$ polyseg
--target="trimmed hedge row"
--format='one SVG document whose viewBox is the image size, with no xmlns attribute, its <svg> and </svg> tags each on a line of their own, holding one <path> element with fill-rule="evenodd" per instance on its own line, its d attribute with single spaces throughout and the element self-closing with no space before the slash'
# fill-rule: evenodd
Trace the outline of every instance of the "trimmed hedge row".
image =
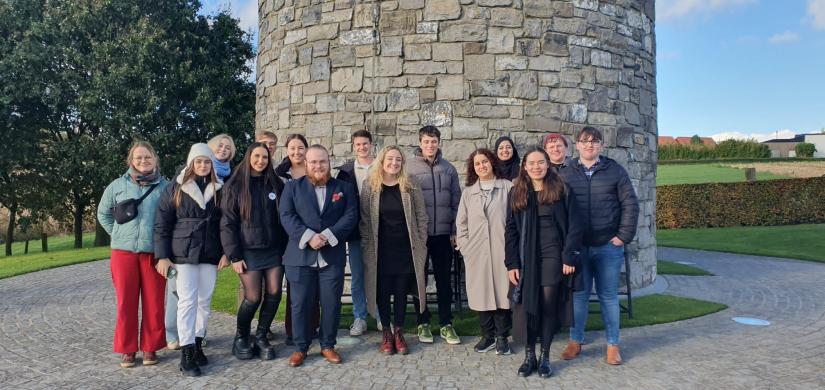
<svg viewBox="0 0 825 390">
<path fill-rule="evenodd" d="M 675 160 L 703 160 L 723 158 L 770 158 L 771 154 L 768 146 L 752 140 L 742 140 L 730 139 L 718 143 L 715 146 L 674 144 L 660 145 L 658 149 L 658 157 L 660 161 Z"/>
<path fill-rule="evenodd" d="M 820 162 L 825 161 L 825 158 L 808 158 L 794 157 L 792 158 L 724 158 L 701 160 L 666 160 L 668 161 L 659 160 L 657 165 L 682 165 L 705 164 L 711 164 L 718 163 L 722 164 L 735 163 L 774 163 L 797 162 Z"/>
<path fill-rule="evenodd" d="M 825 222 L 825 176 L 816 178 L 772 180 L 751 182 L 668 185 L 657 187 L 657 229 L 690 228 L 744 226 L 767 226 Z"/>
</svg>

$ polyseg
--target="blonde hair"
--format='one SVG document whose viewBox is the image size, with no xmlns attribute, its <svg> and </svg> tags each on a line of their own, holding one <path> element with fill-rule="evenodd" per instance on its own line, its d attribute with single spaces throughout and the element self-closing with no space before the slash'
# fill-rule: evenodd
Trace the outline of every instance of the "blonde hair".
<svg viewBox="0 0 825 390">
<path fill-rule="evenodd" d="M 383 167 L 384 161 L 388 152 L 394 150 L 399 152 L 402 158 L 401 167 L 397 177 L 401 191 L 409 192 L 414 186 L 407 173 L 406 162 L 406 157 L 402 150 L 397 146 L 393 145 L 389 145 L 381 149 L 376 158 L 375 163 L 378 163 L 370 171 L 368 179 L 368 185 L 373 192 L 381 192 L 383 181 L 385 173 Z"/>
<path fill-rule="evenodd" d="M 219 144 L 221 140 L 227 140 L 231 150 L 229 160 L 232 160 L 235 156 L 236 152 L 236 148 L 233 140 L 228 134 L 222 133 L 211 138 L 207 143 L 207 144 L 214 154 L 216 153 Z"/>
<path fill-rule="evenodd" d="M 137 148 L 141 147 L 147 149 L 151 153 L 155 160 L 155 171 L 158 172 L 160 171 L 160 161 L 158 156 L 155 150 L 150 143 L 146 141 L 136 140 L 131 145 L 126 159 L 127 165 L 130 169 L 134 166 L 132 165 L 134 152 Z"/>
</svg>

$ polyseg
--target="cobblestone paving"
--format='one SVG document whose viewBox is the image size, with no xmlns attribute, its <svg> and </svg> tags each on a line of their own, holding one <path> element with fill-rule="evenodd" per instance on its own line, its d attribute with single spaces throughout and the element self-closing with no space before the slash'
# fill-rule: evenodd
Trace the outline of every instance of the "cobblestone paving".
<svg viewBox="0 0 825 390">
<path fill-rule="evenodd" d="M 278 342 L 278 359 L 269 362 L 235 360 L 230 353 L 231 338 L 234 333 L 234 317 L 218 313 L 211 318 L 207 353 L 211 361 L 201 378 L 183 378 L 177 371 L 178 352 L 160 351 L 161 364 L 148 367 L 138 365 L 131 369 L 118 368 L 119 357 L 110 351 L 115 317 L 115 299 L 106 261 L 95 262 L 39 272 L 0 281 L 0 388 L 127 388 L 136 389 L 170 387 L 193 388 L 469 388 L 654 389 L 757 388 L 810 389 L 825 387 L 825 373 L 821 351 L 825 350 L 825 288 L 825 264 L 780 259 L 677 249 L 659 248 L 660 259 L 691 262 L 717 275 L 704 277 L 668 276 L 668 293 L 725 303 L 731 308 L 715 314 L 683 322 L 622 330 L 624 366 L 614 367 L 603 364 L 604 342 L 601 332 L 590 332 L 582 357 L 569 363 L 557 359 L 566 337 L 554 344 L 552 354 L 556 373 L 552 379 L 519 378 L 514 374 L 521 360 L 520 354 L 505 357 L 472 352 L 473 338 L 465 337 L 460 346 L 449 346 L 437 339 L 434 345 L 421 345 L 411 340 L 410 355 L 385 357 L 377 353 L 378 334 L 372 333 L 351 345 L 338 345 L 346 363 L 332 366 L 321 359 L 315 346 L 304 367 L 288 368 L 286 362 L 290 350 Z M 770 327 L 753 327 L 733 323 L 733 316 L 753 316 L 771 321 Z"/>
</svg>

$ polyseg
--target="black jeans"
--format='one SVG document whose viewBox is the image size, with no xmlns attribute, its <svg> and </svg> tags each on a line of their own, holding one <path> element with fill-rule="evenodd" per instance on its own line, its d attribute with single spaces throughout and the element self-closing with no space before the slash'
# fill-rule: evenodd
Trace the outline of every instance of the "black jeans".
<svg viewBox="0 0 825 390">
<path fill-rule="evenodd" d="M 442 326 L 448 325 L 452 323 L 452 314 L 451 309 L 452 299 L 451 272 L 453 260 L 453 248 L 451 244 L 449 235 L 440 235 L 436 236 L 429 236 L 427 241 L 428 255 L 428 261 L 432 262 L 433 271 L 437 290 L 438 311 L 439 317 L 439 324 Z M 418 324 L 430 323 L 431 314 L 428 308 L 425 307 L 423 312 L 418 311 L 418 300 L 414 301 L 416 312 L 421 312 L 418 316 Z"/>
<path fill-rule="evenodd" d="M 393 324 L 398 327 L 404 326 L 407 303 L 407 295 L 411 289 L 412 284 L 414 284 L 414 275 L 405 274 L 391 275 L 378 274 L 376 300 L 380 318 L 379 320 L 384 329 L 390 329 L 391 318 Z M 391 306 L 391 296 L 395 297 Z M 394 309 L 391 316 L 391 308 Z"/>
<path fill-rule="evenodd" d="M 496 309 L 498 310 L 484 311 L 479 311 L 478 314 L 482 336 L 490 338 L 495 337 L 508 337 L 512 326 L 512 315 L 510 309 Z"/>
</svg>

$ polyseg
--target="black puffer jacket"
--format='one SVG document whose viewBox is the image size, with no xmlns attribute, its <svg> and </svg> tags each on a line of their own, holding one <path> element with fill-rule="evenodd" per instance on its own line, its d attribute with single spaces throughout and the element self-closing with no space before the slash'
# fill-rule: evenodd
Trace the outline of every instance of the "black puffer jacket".
<svg viewBox="0 0 825 390">
<path fill-rule="evenodd" d="M 636 194 L 626 170 L 614 160 L 604 156 L 599 156 L 599 161 L 591 177 L 585 174 L 578 158 L 560 169 L 559 173 L 572 190 L 575 196 L 579 213 L 584 220 L 585 230 L 583 243 L 587 246 L 598 246 L 603 245 L 616 236 L 625 243 L 629 243 L 635 237 L 639 212 L 639 206 Z"/>
<path fill-rule="evenodd" d="M 202 182 L 197 185 L 193 180 L 182 185 L 177 182 L 165 188 L 158 203 L 158 207 L 155 215 L 154 236 L 154 248 L 155 258 L 160 259 L 167 258 L 176 264 L 217 264 L 223 252 L 220 240 L 219 227 L 221 216 L 221 210 L 216 204 L 216 198 L 220 197 L 222 183 L 215 184 Z M 175 193 L 180 186 L 182 190 L 180 207 L 175 207 Z"/>
<path fill-rule="evenodd" d="M 222 205 L 222 217 L 220 225 L 220 238 L 225 252 L 231 260 L 244 259 L 243 249 L 262 249 L 275 248 L 282 254 L 286 248 L 287 240 L 287 235 L 280 221 L 278 206 L 283 188 L 283 184 L 276 179 L 273 188 L 265 188 L 262 177 L 250 177 L 249 189 L 252 203 L 250 220 L 242 220 L 239 206 L 240 177 L 236 175 L 233 179 L 224 190 Z"/>
</svg>

